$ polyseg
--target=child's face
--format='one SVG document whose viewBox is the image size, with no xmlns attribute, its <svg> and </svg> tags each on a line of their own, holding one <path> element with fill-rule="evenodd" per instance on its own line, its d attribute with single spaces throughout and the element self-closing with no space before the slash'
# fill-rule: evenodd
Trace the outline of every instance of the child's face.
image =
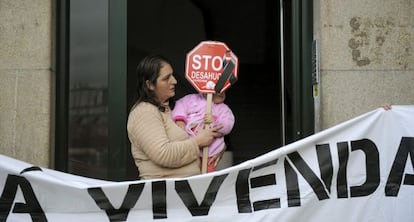
<svg viewBox="0 0 414 222">
<path fill-rule="evenodd" d="M 212 102 L 216 104 L 221 103 L 223 103 L 226 97 L 225 93 L 223 92 L 224 93 L 214 94 L 213 93 Z"/>
</svg>

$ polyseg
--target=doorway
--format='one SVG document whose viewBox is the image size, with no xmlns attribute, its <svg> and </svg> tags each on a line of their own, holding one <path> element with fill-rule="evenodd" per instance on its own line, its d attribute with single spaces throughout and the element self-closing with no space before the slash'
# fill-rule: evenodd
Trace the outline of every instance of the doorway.
<svg viewBox="0 0 414 222">
<path fill-rule="evenodd" d="M 282 134 L 280 64 L 280 25 L 279 2 L 272 0 L 244 1 L 230 0 L 178 0 L 174 1 L 162 0 L 135 1 L 129 0 L 127 11 L 127 26 L 128 102 L 130 107 L 134 101 L 136 83 L 135 68 L 141 58 L 148 54 L 161 53 L 173 62 L 177 80 L 179 83 L 177 87 L 177 98 L 197 92 L 184 77 L 186 54 L 203 40 L 220 41 L 226 43 L 239 59 L 239 80 L 227 90 L 226 102 L 233 111 L 236 118 L 235 125 L 230 135 L 226 138 L 228 148 L 233 154 L 233 165 L 253 158 L 282 146 Z"/>
<path fill-rule="evenodd" d="M 313 134 L 312 62 L 312 0 L 260 0 L 252 2 L 229 0 L 151 0 L 146 1 L 118 0 L 107 1 L 97 10 L 95 1 L 85 4 L 81 1 L 62 0 L 55 5 L 56 15 L 56 83 L 54 168 L 61 171 L 103 179 L 117 180 L 134 179 L 138 177 L 136 168 L 131 157 L 130 147 L 125 128 L 127 113 L 135 98 L 136 75 L 135 70 L 137 64 L 146 54 L 161 53 L 173 62 L 179 83 L 177 91 L 177 98 L 196 91 L 184 77 L 185 58 L 187 53 L 202 41 L 212 40 L 225 42 L 239 58 L 239 80 L 228 89 L 226 102 L 232 109 L 236 117 L 236 123 L 232 132 L 226 139 L 233 156 L 232 165 L 251 159 L 282 146 L 285 142 L 289 143 Z M 281 74 L 281 49 L 284 49 L 283 64 L 284 75 Z M 78 77 L 87 78 L 89 82 L 78 84 Z M 93 131 L 84 129 L 91 124 Z M 103 118 L 97 118 L 96 114 L 103 114 Z M 102 76 L 95 79 L 97 73 Z M 280 8 L 283 3 L 283 12 Z"/>
</svg>

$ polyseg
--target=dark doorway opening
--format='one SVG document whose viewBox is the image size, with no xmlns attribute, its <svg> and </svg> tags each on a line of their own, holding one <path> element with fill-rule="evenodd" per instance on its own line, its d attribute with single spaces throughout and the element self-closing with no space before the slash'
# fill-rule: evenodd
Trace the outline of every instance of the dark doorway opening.
<svg viewBox="0 0 414 222">
<path fill-rule="evenodd" d="M 136 76 L 135 69 L 138 62 L 147 54 L 160 53 L 172 60 L 178 81 L 177 98 L 196 91 L 184 77 L 186 54 L 200 42 L 206 40 L 220 41 L 226 43 L 239 58 L 239 79 L 233 86 L 228 89 L 226 102 L 234 112 L 236 119 L 234 129 L 227 139 L 229 148 L 233 153 L 233 164 L 237 164 L 265 153 L 282 146 L 281 88 L 280 77 L 280 10 L 278 1 L 270 0 L 245 1 L 229 0 L 178 0 L 174 1 L 162 0 L 134 1 L 127 1 L 128 8 L 127 25 L 128 79 L 128 102 L 130 107 L 135 99 Z"/>
</svg>

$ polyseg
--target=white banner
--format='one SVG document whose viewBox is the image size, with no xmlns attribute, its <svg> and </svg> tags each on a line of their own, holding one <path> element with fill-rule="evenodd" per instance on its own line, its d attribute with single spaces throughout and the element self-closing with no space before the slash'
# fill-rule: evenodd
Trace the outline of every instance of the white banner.
<svg viewBox="0 0 414 222">
<path fill-rule="evenodd" d="M 389 112 L 380 108 L 311 136 L 230 168 L 213 173 L 180 179 L 112 182 L 81 177 L 31 165 L 21 161 L 0 155 L 0 221 L 54 221 L 58 222 L 89 221 L 209 221 L 249 221 L 294 222 L 303 221 L 368 222 L 394 222 L 414 221 L 414 106 L 394 106 Z"/>
</svg>

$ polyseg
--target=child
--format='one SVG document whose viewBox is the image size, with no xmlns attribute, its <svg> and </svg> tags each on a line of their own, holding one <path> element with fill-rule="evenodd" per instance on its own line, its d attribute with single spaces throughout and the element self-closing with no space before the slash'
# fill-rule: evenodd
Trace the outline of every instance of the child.
<svg viewBox="0 0 414 222">
<path fill-rule="evenodd" d="M 230 133 L 234 125 L 235 119 L 233 112 L 231 110 L 224 102 L 226 96 L 224 92 L 219 94 L 213 94 L 211 109 L 211 115 L 206 115 L 206 102 L 207 104 L 206 94 L 189 94 L 176 101 L 176 103 L 172 113 L 173 120 L 188 133 L 188 135 L 192 137 L 197 135 L 198 130 L 204 126 L 205 122 L 210 123 L 210 127 L 220 124 L 224 127 L 219 131 L 224 135 L 226 135 Z M 219 160 L 216 156 L 219 155 L 225 150 L 226 146 L 224 141 L 224 137 L 220 137 L 215 139 L 209 146 L 207 172 L 213 172 Z M 200 156 L 202 156 L 201 152 Z"/>
</svg>

